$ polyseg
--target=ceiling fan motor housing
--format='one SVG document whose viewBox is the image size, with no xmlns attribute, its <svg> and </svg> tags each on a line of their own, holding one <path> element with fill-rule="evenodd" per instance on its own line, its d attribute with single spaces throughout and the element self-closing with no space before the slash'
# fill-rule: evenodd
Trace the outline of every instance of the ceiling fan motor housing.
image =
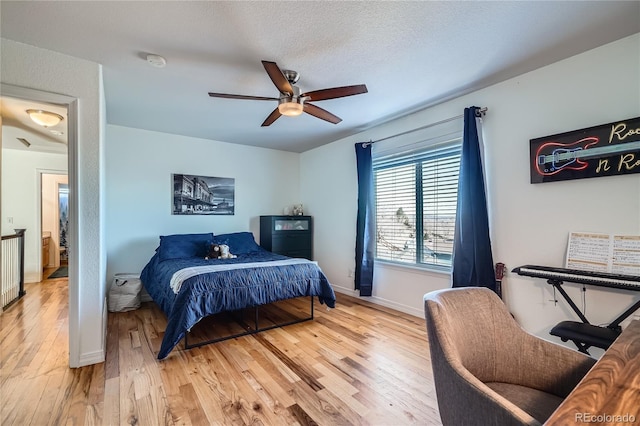
<svg viewBox="0 0 640 426">
<path fill-rule="evenodd" d="M 297 102 L 299 99 L 301 103 L 303 99 L 304 98 L 300 97 L 300 91 L 299 87 L 292 85 L 293 93 L 290 95 L 286 93 L 280 93 L 279 100 L 280 103 L 285 102 L 293 102 L 291 101 Z"/>
<path fill-rule="evenodd" d="M 278 105 L 278 109 L 281 114 L 288 116 L 295 116 L 300 115 L 303 111 L 303 107 L 304 97 L 300 97 L 300 89 L 292 84 L 293 94 L 291 95 L 285 93 L 281 93 L 279 98 Z"/>
<path fill-rule="evenodd" d="M 292 85 L 296 83 L 299 79 L 300 78 L 300 74 L 296 71 L 290 70 L 285 70 L 287 69 L 283 70 L 282 71 L 282 72 L 285 77 L 289 82 Z"/>
</svg>

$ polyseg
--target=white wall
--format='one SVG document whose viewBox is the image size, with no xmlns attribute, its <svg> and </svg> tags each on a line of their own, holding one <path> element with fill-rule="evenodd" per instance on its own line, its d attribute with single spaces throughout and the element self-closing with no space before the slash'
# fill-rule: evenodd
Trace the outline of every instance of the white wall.
<svg viewBox="0 0 640 426">
<path fill-rule="evenodd" d="M 40 217 L 39 213 L 40 199 L 39 184 L 40 172 L 47 171 L 67 171 L 67 155 L 20 150 L 2 149 L 2 173 L 4 178 L 2 182 L 2 235 L 13 234 L 15 228 L 23 228 L 27 229 L 25 236 L 25 282 L 38 282 L 41 277 L 39 261 L 42 244 L 41 234 L 36 231 L 41 228 L 38 224 Z M 13 223 L 9 223 L 8 218 L 12 218 Z"/>
<path fill-rule="evenodd" d="M 475 105 L 490 108 L 483 124 L 487 154 L 487 173 L 494 260 L 504 262 L 509 269 L 524 264 L 563 266 L 568 231 L 589 231 L 607 233 L 640 234 L 640 174 L 577 180 L 533 185 L 529 183 L 529 139 L 640 116 L 640 33 L 632 36 L 378 127 L 301 154 L 301 195 L 308 212 L 316 217 L 315 254 L 338 291 L 353 292 L 353 279 L 347 276 L 353 267 L 357 195 L 354 144 L 360 141 L 374 140 L 462 114 L 464 107 Z M 551 287 L 543 281 L 508 274 L 504 281 L 506 301 L 516 317 L 527 330 L 546 337 L 550 327 L 562 319 L 574 318 L 564 302 L 553 304 Z M 373 301 L 419 316 L 423 313 L 422 298 L 424 293 L 449 286 L 450 275 L 379 265 L 375 269 Z M 596 323 L 607 323 L 628 307 L 633 299 L 633 293 L 590 287 L 586 294 L 587 316 Z M 581 297 L 577 286 L 567 285 L 578 301 Z"/>
<path fill-rule="evenodd" d="M 105 356 L 104 335 L 106 281 L 105 256 L 101 242 L 101 201 L 103 189 L 101 178 L 101 149 L 102 139 L 101 128 L 105 126 L 104 105 L 101 75 L 103 70 L 99 64 L 2 38 L 0 51 L 1 59 L 1 83 L 77 98 L 78 118 L 77 127 L 69 128 L 69 133 L 77 134 L 78 146 L 77 153 L 71 152 L 77 157 L 70 167 L 70 215 L 75 215 L 78 230 L 76 247 L 72 248 L 70 260 L 70 304 L 69 308 L 70 334 L 70 366 L 75 367 L 103 361 Z"/>
<path fill-rule="evenodd" d="M 2 175 L 2 163 L 3 157 L 2 152 L 4 151 L 0 148 L 0 235 L 4 235 L 4 231 L 2 228 L 2 219 L 4 216 L 4 212 L 2 208 L 3 205 L 2 200 L 2 193 L 3 195 L 2 186 L 3 182 Z M 1 131 L 3 120 L 2 114 L 0 114 L 0 147 L 2 146 L 3 140 L 2 131 Z M 2 252 L 1 243 L 0 246 L 0 257 L 1 259 Z M 0 311 L 0 317 L 2 314 L 1 309 Z"/>
<path fill-rule="evenodd" d="M 114 273 L 129 272 L 139 273 L 154 253 L 159 241 L 159 236 L 168 234 L 212 232 L 216 234 L 251 230 L 259 241 L 259 215 L 281 214 L 284 207 L 299 202 L 299 155 L 292 153 L 117 126 L 108 124 L 106 154 L 106 219 L 107 275 L 110 280 Z M 173 173 L 235 178 L 235 214 L 227 216 L 190 216 L 172 215 Z"/>
</svg>

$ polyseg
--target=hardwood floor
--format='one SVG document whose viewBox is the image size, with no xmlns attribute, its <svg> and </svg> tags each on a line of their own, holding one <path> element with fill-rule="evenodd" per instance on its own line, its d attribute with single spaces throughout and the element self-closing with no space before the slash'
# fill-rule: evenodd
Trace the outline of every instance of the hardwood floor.
<svg viewBox="0 0 640 426">
<path fill-rule="evenodd" d="M 166 322 L 164 315 L 154 303 L 144 303 L 140 309 L 130 312 L 109 314 L 106 363 L 75 369 L 68 368 L 68 303 L 67 280 L 53 280 L 26 286 L 27 295 L 0 316 L 0 425 L 86 424 L 91 425 L 165 424 L 188 425 L 234 425 L 253 424 L 276 425 L 402 425 L 407 424 L 440 425 L 429 357 L 424 320 L 339 294 L 336 309 L 329 311 L 322 305 L 316 305 L 315 320 L 188 350 L 177 347 L 163 362 L 156 359 Z"/>
</svg>

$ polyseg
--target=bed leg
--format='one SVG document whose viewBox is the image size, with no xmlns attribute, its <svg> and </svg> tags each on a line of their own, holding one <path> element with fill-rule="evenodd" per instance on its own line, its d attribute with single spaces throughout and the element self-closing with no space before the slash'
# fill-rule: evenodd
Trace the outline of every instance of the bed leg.
<svg viewBox="0 0 640 426">
<path fill-rule="evenodd" d="M 259 329 L 259 308 L 257 305 L 255 308 L 255 331 L 258 331 Z"/>
</svg>

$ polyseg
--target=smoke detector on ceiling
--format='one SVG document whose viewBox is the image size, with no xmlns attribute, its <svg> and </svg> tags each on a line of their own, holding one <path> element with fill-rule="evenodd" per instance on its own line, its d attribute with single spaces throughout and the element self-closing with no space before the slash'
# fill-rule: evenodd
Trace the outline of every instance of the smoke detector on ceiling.
<svg viewBox="0 0 640 426">
<path fill-rule="evenodd" d="M 159 55 L 152 54 L 148 54 L 146 57 L 148 63 L 155 67 L 160 68 L 161 68 L 165 67 L 167 62 L 165 58 Z"/>
</svg>

